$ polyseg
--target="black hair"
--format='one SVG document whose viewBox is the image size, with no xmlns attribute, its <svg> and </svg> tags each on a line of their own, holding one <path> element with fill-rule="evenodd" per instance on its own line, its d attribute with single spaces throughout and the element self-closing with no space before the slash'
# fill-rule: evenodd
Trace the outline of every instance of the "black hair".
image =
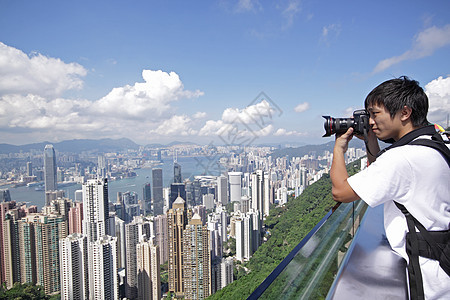
<svg viewBox="0 0 450 300">
<path fill-rule="evenodd" d="M 389 80 L 382 83 L 372 90 L 367 96 L 365 100 L 366 111 L 369 105 L 383 105 L 389 111 L 391 118 L 405 106 L 410 107 L 412 110 L 411 117 L 412 125 L 416 127 L 428 125 L 427 116 L 429 104 L 427 96 L 417 81 L 412 80 L 405 76 L 403 76 L 398 78 Z"/>
</svg>

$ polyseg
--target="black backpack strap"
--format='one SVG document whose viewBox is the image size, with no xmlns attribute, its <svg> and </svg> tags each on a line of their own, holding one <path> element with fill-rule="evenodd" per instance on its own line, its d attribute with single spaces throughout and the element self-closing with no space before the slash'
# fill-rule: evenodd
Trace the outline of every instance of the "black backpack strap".
<svg viewBox="0 0 450 300">
<path fill-rule="evenodd" d="M 395 205 L 400 209 L 405 216 L 407 221 L 408 231 L 406 241 L 406 250 L 409 260 L 408 267 L 407 265 L 408 270 L 410 293 L 410 299 L 416 299 L 423 300 L 424 298 L 423 282 L 422 277 L 419 261 L 418 241 L 415 228 L 415 219 L 403 205 L 394 201 Z"/>
<path fill-rule="evenodd" d="M 438 151 L 443 155 L 446 160 L 450 168 L 450 149 L 446 146 L 444 141 L 441 139 L 441 141 L 434 139 L 417 139 L 409 143 L 409 145 L 421 145 L 430 147 Z M 440 137 L 441 136 L 437 135 L 438 136 Z"/>
</svg>

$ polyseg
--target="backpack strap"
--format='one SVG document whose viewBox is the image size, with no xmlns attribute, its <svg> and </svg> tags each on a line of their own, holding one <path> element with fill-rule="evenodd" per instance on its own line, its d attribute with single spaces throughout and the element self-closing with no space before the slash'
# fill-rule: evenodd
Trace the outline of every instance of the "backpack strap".
<svg viewBox="0 0 450 300">
<path fill-rule="evenodd" d="M 450 168 L 450 149 L 446 146 L 444 141 L 443 141 L 441 137 L 441 141 L 434 139 L 435 137 L 434 135 L 431 140 L 429 139 L 418 139 L 413 141 L 408 144 L 411 145 L 421 145 L 425 146 L 430 147 L 438 151 L 443 155 L 446 160 Z M 437 136 L 439 136 L 440 137 L 438 133 Z"/>
<path fill-rule="evenodd" d="M 410 299 L 416 299 L 423 300 L 424 296 L 423 283 L 421 270 L 419 262 L 418 244 L 418 240 L 415 229 L 415 219 L 403 205 L 394 201 L 395 205 L 400 209 L 405 216 L 407 221 L 408 231 L 406 241 L 406 251 L 408 256 L 409 262 L 407 266 L 408 270 L 409 283 L 410 293 Z"/>
</svg>

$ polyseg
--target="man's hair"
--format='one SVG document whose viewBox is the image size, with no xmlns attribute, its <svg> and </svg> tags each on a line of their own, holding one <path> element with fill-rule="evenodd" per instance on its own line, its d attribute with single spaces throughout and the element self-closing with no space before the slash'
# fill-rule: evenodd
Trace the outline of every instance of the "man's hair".
<svg viewBox="0 0 450 300">
<path fill-rule="evenodd" d="M 365 106 L 366 110 L 370 105 L 383 105 L 389 111 L 391 118 L 405 106 L 412 108 L 411 118 L 412 124 L 415 127 L 428 125 L 427 117 L 428 107 L 428 97 L 420 86 L 418 82 L 405 76 L 402 77 L 385 81 L 372 90 L 365 99 Z"/>
</svg>

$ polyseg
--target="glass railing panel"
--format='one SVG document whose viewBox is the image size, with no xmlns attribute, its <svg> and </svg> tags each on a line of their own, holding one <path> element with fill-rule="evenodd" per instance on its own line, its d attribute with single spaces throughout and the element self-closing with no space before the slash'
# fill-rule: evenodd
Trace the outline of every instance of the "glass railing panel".
<svg viewBox="0 0 450 300">
<path fill-rule="evenodd" d="M 325 298 L 339 269 L 339 265 L 347 250 L 367 207 L 365 203 L 361 201 L 352 203 L 342 204 L 329 216 L 312 236 L 302 246 L 299 251 L 297 247 L 292 251 L 296 254 L 271 284 L 261 293 L 255 293 L 249 298 L 270 299 L 316 299 Z"/>
</svg>

